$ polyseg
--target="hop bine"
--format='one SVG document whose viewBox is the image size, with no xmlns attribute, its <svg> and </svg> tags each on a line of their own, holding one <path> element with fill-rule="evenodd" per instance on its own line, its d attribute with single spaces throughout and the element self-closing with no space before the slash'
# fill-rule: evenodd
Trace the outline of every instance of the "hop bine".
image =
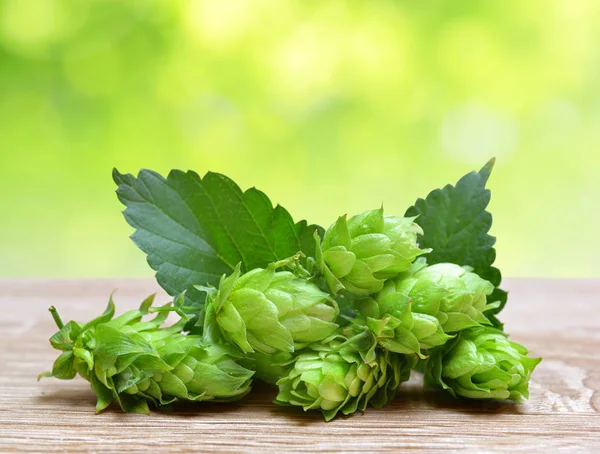
<svg viewBox="0 0 600 454">
<path fill-rule="evenodd" d="M 51 345 L 62 352 L 54 363 L 52 371 L 39 375 L 64 379 L 72 379 L 78 374 L 89 382 L 97 397 L 96 411 L 100 412 L 116 400 L 125 412 L 149 413 L 148 401 L 157 406 L 168 404 L 176 400 L 200 401 L 204 400 L 229 401 L 240 399 L 250 391 L 252 372 L 238 364 L 240 357 L 235 349 L 226 346 L 207 343 L 201 336 L 181 334 L 185 319 L 168 328 L 159 328 L 168 316 L 169 305 L 154 309 L 160 311 L 152 321 L 142 321 L 142 317 L 148 314 L 151 309 L 154 295 L 143 301 L 138 310 L 129 311 L 113 319 L 115 308 L 112 297 L 104 313 L 85 325 L 72 321 L 64 325 L 55 309 L 51 307 L 51 312 L 59 328 L 58 332 L 50 338 Z"/>
<path fill-rule="evenodd" d="M 410 371 L 415 362 L 414 356 L 400 355 L 381 349 L 371 344 L 371 340 L 364 336 L 356 341 L 337 333 L 322 341 L 313 344 L 298 354 L 290 363 L 287 374 L 278 381 L 279 391 L 275 402 L 282 405 L 300 406 L 305 410 L 320 410 L 328 422 L 339 412 L 347 415 L 359 410 L 363 412 L 369 403 L 376 408 L 381 408 L 393 399 L 400 384 L 409 378 Z"/>
<path fill-rule="evenodd" d="M 515 342 L 509 341 L 504 333 L 496 329 L 488 327 L 476 327 L 461 332 L 455 340 L 433 350 L 430 357 L 425 363 L 425 384 L 429 387 L 445 389 L 455 397 L 460 396 L 472 399 L 507 399 L 519 402 L 529 398 L 528 386 L 532 372 L 542 359 L 525 356 L 529 353 L 525 347 Z"/>
<path fill-rule="evenodd" d="M 362 213 L 347 220 L 343 215 L 326 231 L 322 243 L 315 233 L 317 243 L 316 262 L 333 294 L 343 289 L 358 295 L 374 294 L 381 290 L 386 279 L 390 279 L 407 270 L 416 257 L 430 251 L 430 249 L 420 249 L 417 243 L 417 234 L 423 234 L 422 228 L 412 221 L 416 218 L 408 218 L 384 215 L 383 208 Z"/>
<path fill-rule="evenodd" d="M 326 293 L 313 283 L 288 271 L 275 271 L 284 266 L 296 266 L 300 255 L 271 264 L 265 269 L 257 268 L 242 275 L 239 264 L 230 276 L 223 276 L 218 289 L 197 286 L 207 292 L 206 319 L 213 317 L 225 341 L 236 345 L 245 353 L 257 352 L 272 354 L 279 351 L 290 352 L 309 343 L 321 340 L 330 335 L 338 326 L 335 321 L 339 312 L 336 302 Z"/>
</svg>

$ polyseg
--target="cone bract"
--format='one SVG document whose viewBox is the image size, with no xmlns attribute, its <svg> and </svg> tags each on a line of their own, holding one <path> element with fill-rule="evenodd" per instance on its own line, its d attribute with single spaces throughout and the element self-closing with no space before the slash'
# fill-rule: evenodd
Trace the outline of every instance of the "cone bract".
<svg viewBox="0 0 600 454">
<path fill-rule="evenodd" d="M 431 356 L 425 363 L 425 383 L 431 387 L 441 387 L 454 395 L 474 399 L 507 399 L 519 402 L 529 397 L 528 387 L 531 374 L 541 359 L 528 357 L 526 348 L 518 343 L 510 341 L 504 333 L 496 329 L 488 327 L 477 327 L 462 331 L 456 339 L 443 346 L 433 350 Z"/>
<path fill-rule="evenodd" d="M 349 332 L 356 333 L 362 329 L 369 329 L 374 335 L 379 345 L 384 348 L 393 352 L 405 354 L 416 354 L 424 358 L 423 350 L 442 345 L 452 337 L 444 332 L 438 319 L 431 315 L 412 312 L 410 298 L 403 294 L 395 292 L 385 294 L 381 291 L 376 300 L 370 297 L 358 299 L 353 303 L 359 314 L 353 319 Z"/>
<path fill-rule="evenodd" d="M 85 325 L 72 321 L 62 327 L 50 340 L 53 347 L 63 351 L 54 364 L 52 371 L 41 375 L 71 380 L 77 374 L 88 380 L 98 397 L 96 412 L 101 411 L 113 401 L 117 401 L 123 410 L 129 412 L 148 413 L 148 402 L 162 406 L 177 400 L 205 400 L 230 401 L 239 399 L 249 392 L 253 372 L 238 364 L 240 357 L 236 351 L 230 347 L 206 343 L 201 336 L 181 334 L 185 319 L 168 328 L 160 328 L 169 312 L 161 312 L 151 321 L 142 321 L 142 317 L 148 314 L 153 298 L 144 301 L 138 310 L 130 311 L 114 319 L 114 305 L 111 299 L 104 314 Z"/>
<path fill-rule="evenodd" d="M 388 299 L 388 306 L 394 306 L 388 295 L 398 293 L 410 297 L 412 312 L 436 317 L 445 333 L 453 333 L 471 327 L 490 324 L 489 320 L 485 317 L 484 312 L 497 306 L 497 302 L 487 304 L 487 297 L 492 293 L 494 286 L 471 271 L 470 267 L 463 267 L 450 263 L 441 263 L 427 266 L 424 259 L 419 259 L 413 265 L 409 271 L 386 283 L 378 299 Z M 398 303 L 403 305 L 401 296 Z"/>
<path fill-rule="evenodd" d="M 347 220 L 343 215 L 326 232 L 321 242 L 317 236 L 317 263 L 333 294 L 343 289 L 359 295 L 373 294 L 381 290 L 385 280 L 391 278 L 408 269 L 416 257 L 430 251 L 420 249 L 417 243 L 417 234 L 423 234 L 421 227 L 414 222 L 414 218 L 408 218 L 384 215 L 383 208 L 363 213 Z"/>
<path fill-rule="evenodd" d="M 270 354 L 280 351 L 294 351 L 295 346 L 318 341 L 327 337 L 338 327 L 335 321 L 339 312 L 335 301 L 316 285 L 287 271 L 276 271 L 276 268 L 290 263 L 293 258 L 269 265 L 266 269 L 254 269 L 242 275 L 239 264 L 230 276 L 223 276 L 218 289 L 208 289 L 207 312 L 214 311 L 216 322 L 225 340 L 235 344 L 246 354 L 255 351 Z"/>
<path fill-rule="evenodd" d="M 284 376 L 287 375 L 289 368 L 289 364 L 292 362 L 294 353 L 286 352 L 278 352 L 274 354 L 267 354 L 258 352 L 247 355 L 245 359 L 241 361 L 242 366 L 255 371 L 254 378 L 273 385 Z"/>
<path fill-rule="evenodd" d="M 312 344 L 292 361 L 288 374 L 278 381 L 279 393 L 275 401 L 277 404 L 300 406 L 305 410 L 321 410 L 326 420 L 330 420 L 339 412 L 347 415 L 359 410 L 363 412 L 369 403 L 377 409 L 392 401 L 400 384 L 408 379 L 414 360 L 408 356 L 400 355 L 378 348 L 372 350 L 373 356 L 366 361 L 366 356 L 371 356 L 368 352 L 348 343 L 346 337 L 337 334 L 319 343 Z"/>
</svg>

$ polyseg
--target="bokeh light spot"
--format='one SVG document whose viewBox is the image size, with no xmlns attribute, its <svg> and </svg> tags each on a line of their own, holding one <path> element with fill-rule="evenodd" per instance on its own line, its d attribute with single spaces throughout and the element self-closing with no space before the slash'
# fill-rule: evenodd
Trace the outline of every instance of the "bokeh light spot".
<svg viewBox="0 0 600 454">
<path fill-rule="evenodd" d="M 186 3 L 185 12 L 193 35 L 202 41 L 216 48 L 226 47 L 231 44 L 245 33 L 250 22 L 257 13 L 252 6 L 256 6 L 255 2 L 243 0 L 221 0 L 217 1 L 207 0 L 188 0 Z"/>
<path fill-rule="evenodd" d="M 448 112 L 443 119 L 440 138 L 444 150 L 451 156 L 466 162 L 477 164 L 492 156 L 506 158 L 514 149 L 517 143 L 517 128 L 514 120 L 493 110 L 486 106 L 475 102 L 470 102 L 458 106 Z"/>
</svg>

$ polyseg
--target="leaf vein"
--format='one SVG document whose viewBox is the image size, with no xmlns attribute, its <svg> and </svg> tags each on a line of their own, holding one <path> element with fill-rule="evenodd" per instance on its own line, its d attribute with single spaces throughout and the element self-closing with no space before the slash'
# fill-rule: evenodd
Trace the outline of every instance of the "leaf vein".
<svg viewBox="0 0 600 454">
<path fill-rule="evenodd" d="M 238 252 L 245 266 L 247 262 L 241 249 L 234 239 L 233 236 L 222 219 L 220 213 L 217 209 L 213 199 L 211 195 L 202 184 L 202 180 L 198 181 L 194 180 L 194 184 L 200 188 L 204 193 L 207 197 L 216 215 L 220 222 L 223 229 L 227 235 L 231 242 Z M 223 258 L 219 257 L 220 258 L 233 270 L 235 267 Z M 195 215 L 192 211 L 192 213 L 195 218 Z"/>
</svg>

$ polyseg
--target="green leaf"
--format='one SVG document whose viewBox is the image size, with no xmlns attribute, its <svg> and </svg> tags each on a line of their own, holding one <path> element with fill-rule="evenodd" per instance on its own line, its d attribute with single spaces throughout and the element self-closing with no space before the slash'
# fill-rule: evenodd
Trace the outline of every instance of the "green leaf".
<svg viewBox="0 0 600 454">
<path fill-rule="evenodd" d="M 418 216 L 415 221 L 423 228 L 424 233 L 419 239 L 420 247 L 434 249 L 427 257 L 427 262 L 431 264 L 447 262 L 471 266 L 474 272 L 492 283 L 496 288 L 488 298 L 489 302 L 500 301 L 498 308 L 488 311 L 486 315 L 496 327 L 501 328 L 503 324 L 494 316 L 501 311 L 506 302 L 507 292 L 498 288 L 501 282 L 501 272 L 492 265 L 496 256 L 494 246 L 496 238 L 488 234 L 492 221 L 492 215 L 486 210 L 491 194 L 485 186 L 495 162 L 494 157 L 479 172 L 473 171 L 462 177 L 455 186 L 447 185 L 442 189 L 433 190 L 425 199 L 418 199 L 415 204 L 407 210 L 405 216 Z"/>
<path fill-rule="evenodd" d="M 72 351 L 63 351 L 59 356 L 54 362 L 51 376 L 60 379 L 69 380 L 75 377 L 76 373 L 73 362 L 74 355 Z"/>
<path fill-rule="evenodd" d="M 53 348 L 60 350 L 67 351 L 71 351 L 74 345 L 74 341 L 79 335 L 82 331 L 82 327 L 77 323 L 72 320 L 65 325 L 56 333 L 50 337 L 50 342 Z"/>
<path fill-rule="evenodd" d="M 105 323 L 111 320 L 114 315 L 115 311 L 115 305 L 113 300 L 112 293 L 109 298 L 109 301 L 105 310 L 101 315 L 92 320 L 86 324 L 84 326 L 81 330 L 82 333 L 100 324 Z"/>
<path fill-rule="evenodd" d="M 231 273 L 237 263 L 242 263 L 242 271 L 247 271 L 290 256 L 300 251 L 313 258 L 315 254 L 315 246 L 312 234 L 317 229 L 322 236 L 324 229 L 315 225 L 307 225 L 306 221 L 294 223 L 290 214 L 281 206 L 274 207 L 267 196 L 254 187 L 243 192 L 232 180 L 221 174 L 209 172 L 202 178 L 194 171 L 172 170 L 166 179 L 157 173 L 149 170 L 141 170 L 136 178 L 130 174 L 121 174 L 115 169 L 112 177 L 118 186 L 117 196 L 126 207 L 124 215 L 128 223 L 137 230 L 131 238 L 138 247 L 147 254 L 148 263 L 155 270 L 158 283 L 171 295 L 175 296 L 184 291 L 191 304 L 202 305 L 206 295 L 192 286 L 197 285 L 218 285 L 221 275 Z"/>
<path fill-rule="evenodd" d="M 101 324 L 96 328 L 97 346 L 94 353 L 96 369 L 105 371 L 114 366 L 119 356 L 133 354 L 153 353 L 151 345 L 146 342 L 138 342 L 140 336 L 130 335 L 107 324 Z"/>
<path fill-rule="evenodd" d="M 95 374 L 90 374 L 90 382 L 92 389 L 97 395 L 97 401 L 95 410 L 97 414 L 106 408 L 107 408 L 114 399 L 114 395 L 112 390 L 108 388 L 102 383 L 97 379 Z"/>
</svg>

